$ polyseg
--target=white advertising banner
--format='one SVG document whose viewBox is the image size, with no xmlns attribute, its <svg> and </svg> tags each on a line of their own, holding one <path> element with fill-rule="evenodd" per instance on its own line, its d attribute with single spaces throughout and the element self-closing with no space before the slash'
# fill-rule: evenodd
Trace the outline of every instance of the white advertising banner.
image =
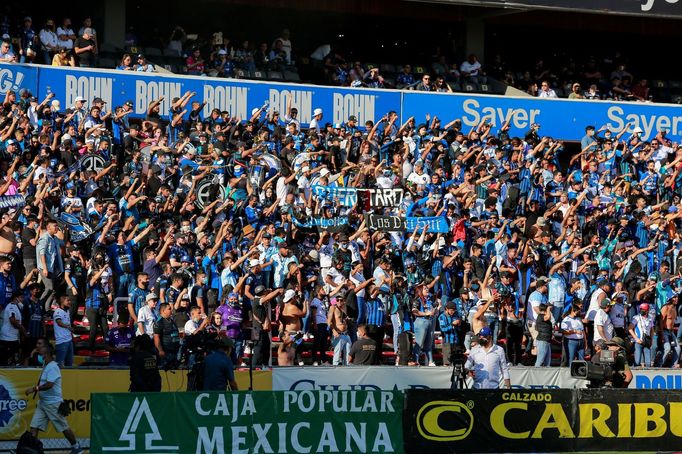
<svg viewBox="0 0 682 454">
<path fill-rule="evenodd" d="M 341 366 L 337 367 L 285 367 L 273 368 L 272 377 L 272 389 L 285 391 L 294 390 L 381 390 L 434 389 L 450 388 L 452 369 L 444 367 L 409 367 L 387 366 Z"/>
<path fill-rule="evenodd" d="M 443 367 L 405 367 L 365 366 L 363 367 L 295 367 L 273 368 L 272 379 L 273 390 L 363 390 L 446 389 L 451 387 L 452 368 Z M 552 389 L 561 388 L 566 389 L 587 387 L 587 381 L 572 378 L 568 368 L 511 367 L 510 371 L 512 387 L 518 389 Z M 632 369 L 634 379 L 629 387 L 640 389 L 682 389 L 682 369 Z M 467 384 L 471 385 L 470 378 Z"/>
</svg>

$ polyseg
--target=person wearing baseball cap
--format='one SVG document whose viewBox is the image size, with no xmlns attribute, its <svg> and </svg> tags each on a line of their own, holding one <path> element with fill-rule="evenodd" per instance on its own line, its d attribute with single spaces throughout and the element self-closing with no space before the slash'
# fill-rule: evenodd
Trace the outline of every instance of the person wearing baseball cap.
<svg viewBox="0 0 682 454">
<path fill-rule="evenodd" d="M 655 313 L 651 313 L 650 309 L 650 305 L 646 303 L 642 303 L 639 307 L 639 313 L 631 318 L 628 330 L 634 344 L 634 366 L 652 367 L 652 342 L 654 338 L 655 317 Z"/>
<path fill-rule="evenodd" d="M 489 326 L 485 326 L 477 333 L 479 345 L 472 348 L 467 360 L 465 364 L 465 368 L 474 381 L 473 389 L 499 389 L 501 380 L 504 380 L 504 388 L 511 388 L 511 382 L 509 369 L 504 349 L 498 345 L 492 343 L 493 333 Z"/>
<path fill-rule="evenodd" d="M 594 327 L 593 342 L 602 339 L 607 342 L 611 340 L 614 336 L 615 328 L 609 316 L 612 306 L 615 304 L 611 299 L 605 298 L 599 302 L 599 310 L 595 316 L 594 321 Z"/>
</svg>

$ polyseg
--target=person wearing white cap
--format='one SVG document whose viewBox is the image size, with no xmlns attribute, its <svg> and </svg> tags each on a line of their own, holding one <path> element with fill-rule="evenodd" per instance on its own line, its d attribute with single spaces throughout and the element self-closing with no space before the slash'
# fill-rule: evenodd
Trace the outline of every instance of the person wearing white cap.
<svg viewBox="0 0 682 454">
<path fill-rule="evenodd" d="M 87 115 L 87 110 L 85 106 L 87 100 L 82 96 L 77 96 L 74 100 L 74 104 L 73 109 L 75 114 L 74 119 L 79 126 Z"/>
<path fill-rule="evenodd" d="M 302 310 L 297 304 L 298 300 L 298 294 L 292 288 L 285 291 L 283 299 L 284 306 L 280 318 L 280 331 L 286 331 L 291 333 L 295 333 L 301 330 L 302 326 L 302 319 L 308 314 L 309 306 L 309 302 L 305 299 Z"/>
<path fill-rule="evenodd" d="M 310 123 L 309 126 L 309 131 L 315 130 L 318 135 L 319 135 L 321 131 L 320 124 L 321 119 L 322 121 L 323 115 L 323 110 L 320 108 L 316 108 L 313 112 L 313 118 Z"/>
<path fill-rule="evenodd" d="M 136 334 L 141 335 L 145 334 L 152 338 L 153 338 L 153 334 L 154 324 L 156 320 L 155 308 L 160 298 L 154 293 L 148 293 L 145 298 L 146 305 L 140 308 L 137 315 L 137 329 Z"/>
</svg>

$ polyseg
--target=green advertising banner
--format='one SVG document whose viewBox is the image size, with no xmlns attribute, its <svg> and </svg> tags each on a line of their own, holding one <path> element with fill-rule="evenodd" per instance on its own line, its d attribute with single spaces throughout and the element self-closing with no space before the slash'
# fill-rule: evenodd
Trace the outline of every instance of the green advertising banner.
<svg viewBox="0 0 682 454">
<path fill-rule="evenodd" d="M 403 453 L 402 416 L 404 401 L 403 393 L 391 391 L 257 391 L 249 392 L 122 393 L 92 395 L 91 453 L 194 453 L 198 454 L 249 453 Z"/>
</svg>

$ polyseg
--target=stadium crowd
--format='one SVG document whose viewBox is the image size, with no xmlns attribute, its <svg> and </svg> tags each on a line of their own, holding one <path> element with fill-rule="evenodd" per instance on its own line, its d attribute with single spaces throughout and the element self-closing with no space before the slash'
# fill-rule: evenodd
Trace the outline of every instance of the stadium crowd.
<svg viewBox="0 0 682 454">
<path fill-rule="evenodd" d="M 75 332 L 90 331 L 79 339 L 92 349 L 106 342 L 112 364 L 125 364 L 132 334 L 148 334 L 164 362 L 175 366 L 191 336 L 228 337 L 235 342 L 233 361 L 252 355 L 255 366 L 302 362 L 310 345 L 314 364 L 333 362 L 449 364 L 452 351 L 471 349 L 472 335 L 488 326 L 496 343 L 503 344 L 511 364 L 551 365 L 553 345 L 561 344 L 563 365 L 590 353 L 593 342 L 620 337 L 632 340 L 634 365 L 679 367 L 678 292 L 682 260 L 679 230 L 682 150 L 662 132 L 645 142 L 638 127 L 617 134 L 587 125 L 580 151 L 567 157 L 563 142 L 544 136 L 537 123 L 521 137 L 510 137 L 508 122 L 495 127 L 485 122 L 467 131 L 459 119 L 408 118 L 400 125 L 395 111 L 362 125 L 352 115 L 342 124 L 325 123 L 325 112 L 317 108 L 309 127 L 302 127 L 295 108 L 282 113 L 263 107 L 244 120 L 214 109 L 206 118 L 194 92 L 172 100 L 169 115 L 161 115 L 159 99 L 152 102 L 143 120 L 130 119 L 133 103 L 109 107 L 100 99 L 77 98 L 73 106 L 63 106 L 51 95 L 42 100 L 25 90 L 5 94 L 0 111 L 0 254 L 0 305 L 2 312 L 0 360 L 4 366 L 32 362 L 35 340 L 48 331 L 54 340 L 60 364 L 73 364 Z M 277 346 L 276 361 L 269 354 Z"/>
<path fill-rule="evenodd" d="M 539 58 L 532 69 L 523 69 L 517 61 L 509 65 L 501 55 L 495 55 L 485 67 L 474 53 L 460 62 L 437 48 L 428 62 L 400 65 L 371 63 L 352 60 L 341 50 L 325 43 L 319 46 L 306 56 L 293 46 L 289 29 L 284 29 L 269 42 L 244 40 L 234 42 L 220 31 L 207 36 L 193 36 L 177 25 L 161 48 L 153 48 L 155 62 L 150 62 L 141 50 L 141 43 L 131 28 L 126 35 L 124 48 L 129 52 L 115 54 L 117 63 L 113 62 L 111 49 L 100 49 L 101 43 L 91 19 L 86 17 L 76 34 L 70 18 L 64 18 L 59 25 L 49 17 L 37 32 L 31 17 L 27 16 L 15 30 L 6 16 L 0 25 L 0 33 L 3 42 L 0 57 L 1 62 L 24 62 L 57 66 L 106 67 L 122 70 L 153 72 L 163 66 L 179 73 L 214 77 L 249 78 L 260 72 L 260 78 L 284 78 L 292 82 L 301 81 L 300 70 L 304 78 L 327 85 L 378 88 L 392 88 L 442 92 L 490 90 L 486 82 L 491 78 L 535 96 L 543 98 L 566 97 L 572 99 L 606 99 L 626 101 L 652 101 L 653 95 L 646 77 L 635 78 L 627 67 L 627 57 L 619 53 L 601 58 L 590 55 L 553 63 Z"/>
</svg>

